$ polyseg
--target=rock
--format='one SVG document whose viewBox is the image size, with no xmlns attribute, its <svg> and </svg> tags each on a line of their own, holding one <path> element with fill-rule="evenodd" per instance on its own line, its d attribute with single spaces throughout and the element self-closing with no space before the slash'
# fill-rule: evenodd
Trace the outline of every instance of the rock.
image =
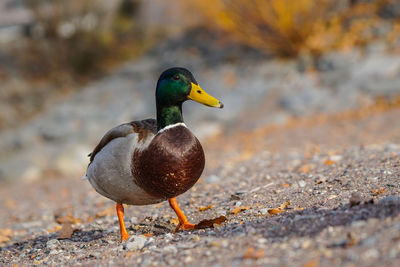
<svg viewBox="0 0 400 267">
<path fill-rule="evenodd" d="M 304 180 L 300 180 L 298 183 L 300 187 L 305 187 L 306 186 L 306 182 Z"/>
<path fill-rule="evenodd" d="M 213 175 L 209 175 L 206 179 L 207 182 L 210 183 L 217 183 L 221 181 L 221 178 L 216 175 L 212 174 Z"/>
<path fill-rule="evenodd" d="M 270 209 L 268 208 L 262 208 L 264 209 L 260 209 L 259 212 L 260 213 L 263 215 L 268 215 L 269 214 L 268 210 Z"/>
<path fill-rule="evenodd" d="M 380 200 L 379 202 L 383 204 L 392 205 L 399 205 L 400 201 L 400 198 L 396 196 L 390 195 L 392 196 L 388 196 Z"/>
<path fill-rule="evenodd" d="M 350 204 L 350 206 L 355 206 L 360 204 L 362 200 L 362 198 L 361 193 L 357 192 L 353 192 L 349 200 Z"/>
<path fill-rule="evenodd" d="M 175 246 L 171 245 L 167 245 L 169 246 L 165 246 L 163 249 L 163 252 L 174 254 L 178 252 L 178 250 Z"/>
<path fill-rule="evenodd" d="M 55 239 L 53 239 L 49 240 L 46 244 L 46 247 L 51 250 L 53 250 L 59 248 L 60 246 L 61 245 L 59 240 Z"/>
<path fill-rule="evenodd" d="M 142 235 L 132 235 L 123 245 L 123 247 L 124 249 L 131 250 L 135 251 L 140 250 L 145 246 L 146 242 L 146 237 Z"/>
<path fill-rule="evenodd" d="M 168 233 L 164 235 L 164 238 L 169 241 L 173 239 L 173 235 L 170 233 Z"/>
</svg>

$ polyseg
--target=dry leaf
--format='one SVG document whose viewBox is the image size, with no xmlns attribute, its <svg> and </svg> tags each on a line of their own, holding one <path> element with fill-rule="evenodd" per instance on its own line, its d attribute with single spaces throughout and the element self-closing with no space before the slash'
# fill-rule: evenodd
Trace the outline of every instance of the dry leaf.
<svg viewBox="0 0 400 267">
<path fill-rule="evenodd" d="M 198 229 L 213 228 L 214 226 L 214 224 L 220 224 L 226 221 L 228 219 L 224 216 L 222 216 L 209 220 L 203 220 L 199 222 L 199 223 L 195 225 L 194 229 Z"/>
<path fill-rule="evenodd" d="M 9 241 L 11 239 L 9 237 L 0 235 L 0 243 L 5 243 Z"/>
<path fill-rule="evenodd" d="M 76 218 L 70 215 L 64 216 L 57 216 L 56 214 L 55 219 L 55 221 L 60 224 L 70 223 L 71 224 L 75 224 L 83 222 L 78 218 Z"/>
<path fill-rule="evenodd" d="M 386 192 L 386 189 L 385 188 L 381 188 L 379 189 L 371 190 L 371 193 L 374 195 L 372 196 L 377 196 L 381 194 Z"/>
<path fill-rule="evenodd" d="M 278 208 L 272 208 L 274 209 L 269 209 L 268 212 L 270 215 L 276 215 L 285 211 Z"/>
<path fill-rule="evenodd" d="M 127 251 L 125 254 L 125 258 L 129 258 L 138 254 L 136 251 Z"/>
<path fill-rule="evenodd" d="M 161 207 L 162 207 L 164 203 L 162 202 L 159 203 L 154 206 L 158 208 Z"/>
<path fill-rule="evenodd" d="M 280 187 L 290 187 L 290 184 L 286 183 L 284 183 L 280 185 L 282 186 Z"/>
<path fill-rule="evenodd" d="M 54 228 L 50 228 L 46 231 L 49 233 L 51 233 L 59 231 L 62 227 L 58 225 L 57 224 Z"/>
<path fill-rule="evenodd" d="M 286 202 L 279 207 L 281 209 L 285 209 L 290 205 L 290 201 L 288 201 Z"/>
<path fill-rule="evenodd" d="M 12 199 L 7 199 L 5 202 L 5 206 L 10 209 L 12 209 L 16 207 L 17 206 L 15 201 Z"/>
<path fill-rule="evenodd" d="M 319 266 L 319 262 L 318 258 L 315 258 L 307 262 L 302 266 L 304 267 L 317 267 Z"/>
<path fill-rule="evenodd" d="M 324 161 L 325 165 L 327 165 L 328 166 L 334 164 L 335 162 L 335 161 L 328 159 L 326 161 L 325 159 L 325 163 Z"/>
<path fill-rule="evenodd" d="M 171 224 L 178 225 L 179 221 L 177 218 L 172 218 L 169 220 L 169 224 Z"/>
<path fill-rule="evenodd" d="M 9 241 L 13 235 L 13 231 L 11 229 L 7 228 L 5 229 L 0 229 L 0 243 L 5 243 Z"/>
<path fill-rule="evenodd" d="M 247 206 L 239 206 L 241 207 L 237 207 L 231 211 L 232 214 L 236 214 L 245 210 L 247 210 L 251 208 Z"/>
<path fill-rule="evenodd" d="M 150 237 L 154 236 L 154 233 L 147 233 L 143 235 L 146 237 Z"/>
<path fill-rule="evenodd" d="M 351 233 L 347 233 L 347 238 L 348 238 L 345 245 L 346 248 L 353 246 L 357 244 L 357 241 Z"/>
<path fill-rule="evenodd" d="M 198 207 L 198 210 L 201 211 L 205 211 L 210 209 L 214 207 L 214 205 L 208 205 L 204 207 Z"/>
<path fill-rule="evenodd" d="M 270 209 L 269 208 L 268 213 L 271 215 L 276 215 L 285 211 L 290 204 L 290 202 L 288 201 L 283 204 L 279 206 L 281 207 Z"/>
<path fill-rule="evenodd" d="M 116 210 L 112 207 L 109 208 L 104 210 L 100 212 L 97 212 L 95 215 L 96 218 L 100 218 L 108 216 L 110 216 L 114 215 L 115 211 Z"/>
<path fill-rule="evenodd" d="M 312 168 L 313 170 L 315 166 L 312 164 L 306 164 L 300 167 L 300 171 L 305 174 L 312 170 Z"/>
<path fill-rule="evenodd" d="M 67 239 L 71 238 L 72 235 L 74 231 L 70 222 L 67 222 L 63 224 L 61 230 L 58 232 L 57 239 Z"/>
<path fill-rule="evenodd" d="M 261 258 L 265 255 L 264 254 L 263 250 L 259 249 L 260 250 L 256 250 L 252 247 L 249 247 L 245 252 L 243 256 L 244 259 L 254 259 L 256 260 Z"/>
</svg>

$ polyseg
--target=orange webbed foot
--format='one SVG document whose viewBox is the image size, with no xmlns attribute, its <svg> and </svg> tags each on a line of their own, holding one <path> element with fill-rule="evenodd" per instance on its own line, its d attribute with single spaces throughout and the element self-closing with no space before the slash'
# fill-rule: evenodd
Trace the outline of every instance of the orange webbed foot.
<svg viewBox="0 0 400 267">
<path fill-rule="evenodd" d="M 179 229 L 186 230 L 190 230 L 195 229 L 195 224 L 193 224 L 189 223 L 186 217 L 179 207 L 177 203 L 176 198 L 171 198 L 170 200 L 169 198 L 169 203 L 172 209 L 174 210 L 178 217 L 179 223 L 175 230 L 176 231 L 181 230 Z"/>
<path fill-rule="evenodd" d="M 197 225 L 190 223 L 186 222 L 184 223 L 179 223 L 176 228 L 175 230 L 176 232 L 180 230 L 180 229 L 185 230 L 190 230 L 195 229 L 195 226 Z"/>
</svg>

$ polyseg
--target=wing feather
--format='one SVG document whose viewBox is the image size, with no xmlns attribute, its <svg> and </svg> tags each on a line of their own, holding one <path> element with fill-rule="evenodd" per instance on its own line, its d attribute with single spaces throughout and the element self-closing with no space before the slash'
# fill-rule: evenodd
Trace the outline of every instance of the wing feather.
<svg viewBox="0 0 400 267">
<path fill-rule="evenodd" d="M 145 119 L 147 120 L 134 121 L 117 126 L 108 131 L 103 137 L 93 151 L 93 152 L 88 155 L 90 158 L 90 163 L 93 161 L 97 153 L 101 151 L 103 147 L 104 147 L 111 141 L 116 138 L 124 137 L 132 133 L 138 133 L 138 142 L 146 140 L 151 134 L 157 134 L 157 123 L 155 119 Z"/>
</svg>

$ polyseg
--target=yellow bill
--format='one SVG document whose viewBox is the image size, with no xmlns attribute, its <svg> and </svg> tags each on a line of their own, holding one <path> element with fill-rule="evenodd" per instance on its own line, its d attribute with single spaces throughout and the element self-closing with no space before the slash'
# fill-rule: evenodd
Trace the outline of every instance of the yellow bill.
<svg viewBox="0 0 400 267">
<path fill-rule="evenodd" d="M 203 90 L 200 86 L 193 83 L 191 83 L 192 87 L 189 96 L 188 94 L 188 99 L 190 99 L 205 105 L 212 107 L 223 108 L 223 103 L 217 99 L 211 96 Z"/>
</svg>

